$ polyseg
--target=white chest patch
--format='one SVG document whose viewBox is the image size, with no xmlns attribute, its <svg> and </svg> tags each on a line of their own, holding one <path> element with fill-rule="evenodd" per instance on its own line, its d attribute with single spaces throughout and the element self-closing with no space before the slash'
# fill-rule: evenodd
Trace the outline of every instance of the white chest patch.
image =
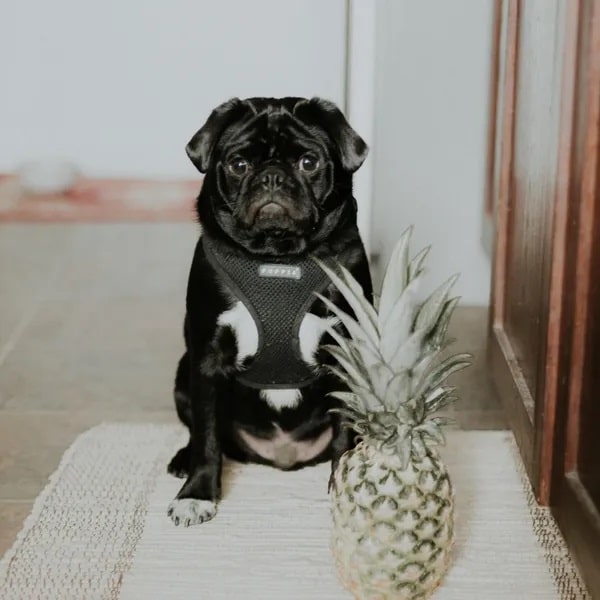
<svg viewBox="0 0 600 600">
<path fill-rule="evenodd" d="M 231 309 L 221 314 L 218 320 L 218 325 L 231 327 L 236 338 L 238 353 L 236 362 L 240 366 L 246 357 L 250 357 L 255 355 L 258 349 L 258 331 L 254 320 L 251 314 L 242 302 L 238 301 Z"/>
<path fill-rule="evenodd" d="M 295 408 L 299 403 L 302 398 L 301 390 L 297 389 L 291 389 L 264 389 L 260 391 L 260 397 L 265 400 L 268 405 L 275 410 L 281 410 L 285 408 Z"/>
<path fill-rule="evenodd" d="M 322 336 L 325 332 L 328 325 L 334 325 L 337 321 L 336 317 L 329 317 L 324 319 L 311 313 L 307 313 L 302 320 L 299 332 L 299 342 L 301 354 L 304 361 L 310 365 L 315 365 L 315 354 L 318 348 Z"/>
<path fill-rule="evenodd" d="M 218 326 L 230 326 L 236 338 L 238 353 L 236 359 L 236 364 L 241 365 L 246 358 L 254 356 L 258 350 L 259 339 L 257 327 L 251 314 L 247 308 L 242 302 L 238 300 L 232 308 L 221 314 L 218 320 Z M 302 358 L 308 365 L 315 366 L 315 355 L 320 343 L 321 338 L 329 324 L 333 325 L 336 321 L 335 316 L 324 319 L 308 312 L 303 318 L 299 331 L 299 345 Z M 263 389 L 260 394 L 270 407 L 276 410 L 297 407 L 302 397 L 300 390 L 296 389 Z"/>
</svg>

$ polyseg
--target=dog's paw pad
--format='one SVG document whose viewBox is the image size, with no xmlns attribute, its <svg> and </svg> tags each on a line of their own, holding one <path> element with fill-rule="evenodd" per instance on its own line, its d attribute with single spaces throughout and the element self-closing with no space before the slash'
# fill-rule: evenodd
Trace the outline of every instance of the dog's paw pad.
<svg viewBox="0 0 600 600">
<path fill-rule="evenodd" d="M 216 513 L 216 503 L 212 501 L 187 498 L 185 499 L 176 499 L 171 502 L 168 507 L 167 514 L 176 526 L 183 525 L 186 527 L 202 523 L 208 521 L 214 517 Z"/>
</svg>

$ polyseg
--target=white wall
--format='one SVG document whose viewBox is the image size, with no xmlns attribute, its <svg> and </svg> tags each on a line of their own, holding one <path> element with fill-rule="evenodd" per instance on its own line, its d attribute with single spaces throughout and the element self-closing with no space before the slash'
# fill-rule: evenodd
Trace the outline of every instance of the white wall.
<svg viewBox="0 0 600 600">
<path fill-rule="evenodd" d="M 216 104 L 235 95 L 320 95 L 344 105 L 345 0 L 311 0 L 293 1 L 271 0 L 20 0 L 5 3 L 0 21 L 0 72 L 3 76 L 0 97 L 0 172 L 11 171 L 24 159 L 57 155 L 76 160 L 90 175 L 117 176 L 191 177 L 196 173 L 184 153 L 185 144 Z"/>
<path fill-rule="evenodd" d="M 425 288 L 429 290 L 455 272 L 461 272 L 461 278 L 455 289 L 463 297 L 462 304 L 488 304 L 490 264 L 480 242 L 485 178 L 491 38 L 492 2 L 480 0 L 377 0 L 376 75 L 375 112 L 373 250 L 381 252 L 386 261 L 399 234 L 410 224 L 414 224 L 413 247 L 415 252 L 426 245 L 433 244 L 428 263 L 429 273 Z"/>
</svg>

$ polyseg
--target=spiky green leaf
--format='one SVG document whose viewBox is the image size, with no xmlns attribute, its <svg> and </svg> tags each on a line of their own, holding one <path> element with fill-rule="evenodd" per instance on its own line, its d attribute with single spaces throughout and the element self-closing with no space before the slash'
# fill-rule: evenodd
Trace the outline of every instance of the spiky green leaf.
<svg viewBox="0 0 600 600">
<path fill-rule="evenodd" d="M 420 381 L 423 375 L 429 368 L 440 352 L 431 348 L 424 348 L 422 355 L 416 365 L 412 368 L 412 372 L 414 381 Z"/>
<path fill-rule="evenodd" d="M 357 417 L 358 413 L 355 412 L 350 409 L 344 408 L 338 407 L 340 408 L 333 408 L 328 411 L 329 413 L 338 414 L 342 418 L 344 422 L 353 424 L 357 422 Z"/>
<path fill-rule="evenodd" d="M 374 392 L 379 398 L 383 399 L 390 380 L 394 377 L 395 373 L 386 363 L 382 362 L 370 366 L 370 379 Z"/>
<path fill-rule="evenodd" d="M 445 444 L 445 438 L 442 430 L 438 423 L 432 420 L 428 420 L 420 425 L 416 429 L 423 437 L 425 443 L 432 442 L 433 444 L 437 444 L 441 445 Z"/>
<path fill-rule="evenodd" d="M 428 333 L 433 330 L 442 312 L 446 303 L 448 294 L 458 278 L 458 275 L 453 275 L 441 285 L 424 301 L 417 314 L 414 327 L 416 329 L 425 329 Z"/>
<path fill-rule="evenodd" d="M 328 393 L 328 396 L 340 400 L 352 413 L 358 412 L 360 413 L 365 411 L 365 406 L 360 396 L 354 392 L 338 391 L 333 391 Z"/>
<path fill-rule="evenodd" d="M 443 428 L 447 426 L 455 423 L 455 420 L 449 417 L 443 416 L 437 416 L 430 419 L 430 421 L 438 426 L 443 433 Z"/>
<path fill-rule="evenodd" d="M 372 389 L 363 387 L 352 380 L 349 376 L 339 369 L 332 366 L 326 368 L 345 384 L 349 390 L 359 398 L 363 406 L 360 410 L 361 414 L 366 415 L 370 413 L 384 411 L 385 407 L 381 398 L 374 393 Z"/>
<path fill-rule="evenodd" d="M 340 380 L 352 391 L 360 395 L 367 394 L 371 394 L 372 390 L 370 386 L 370 382 L 366 380 L 358 381 L 349 376 L 346 372 L 336 366 L 328 365 L 325 368 Z"/>
<path fill-rule="evenodd" d="M 363 416 L 370 413 L 370 412 L 384 410 L 383 404 L 381 402 L 377 397 L 372 394 L 365 392 L 354 392 L 335 391 L 327 394 L 344 402 L 347 407 L 358 415 Z M 350 394 L 355 397 L 353 398 L 347 394 Z"/>
<path fill-rule="evenodd" d="M 404 290 L 408 281 L 408 267 L 409 245 L 410 239 L 412 232 L 412 227 L 408 227 L 401 235 L 393 250 L 391 257 L 388 263 L 384 277 L 378 309 L 379 313 L 379 321 L 380 325 L 385 323 L 395 303 L 399 296 Z"/>
<path fill-rule="evenodd" d="M 350 377 L 359 385 L 368 385 L 368 376 L 356 366 L 354 362 L 348 359 L 343 350 L 337 346 L 333 345 L 326 345 L 321 347 L 330 354 Z"/>
<path fill-rule="evenodd" d="M 434 368 L 428 381 L 427 389 L 431 389 L 440 385 L 451 375 L 467 367 L 471 364 L 471 355 L 467 354 L 457 354 L 447 360 L 442 362 L 439 367 Z"/>
<path fill-rule="evenodd" d="M 339 332 L 334 326 L 330 325 L 326 326 L 326 330 L 336 343 L 339 348 L 343 351 L 348 359 L 356 363 L 358 356 L 352 345 L 350 340 Z M 321 346 L 322 349 L 326 344 Z"/>
<path fill-rule="evenodd" d="M 398 371 L 413 368 L 418 361 L 422 353 L 422 349 L 423 339 L 425 334 L 425 330 L 417 330 L 410 335 L 397 349 L 389 361 L 390 366 L 393 371 Z"/>
<path fill-rule="evenodd" d="M 374 352 L 378 354 L 378 349 L 377 338 L 372 339 L 368 332 L 360 326 L 360 324 L 351 316 L 326 297 L 321 294 L 315 294 L 341 322 L 348 332 L 352 339 L 358 342 L 362 342 Z"/>
<path fill-rule="evenodd" d="M 316 259 L 318 264 L 328 276 L 351 308 L 355 315 L 357 321 L 366 334 L 372 341 L 376 341 L 378 337 L 377 320 L 377 315 L 375 310 L 371 303 L 366 299 L 362 287 L 345 267 L 338 265 L 341 275 L 338 275 L 334 270 L 320 260 Z"/>
<path fill-rule="evenodd" d="M 379 355 L 372 350 L 370 346 L 362 343 L 358 343 L 352 340 L 347 338 L 338 332 L 335 327 L 327 325 L 326 329 L 342 351 L 347 360 L 351 362 L 357 370 L 361 372 L 364 377 L 368 378 L 371 365 L 380 361 Z M 327 345 L 320 346 L 326 349 Z"/>
<path fill-rule="evenodd" d="M 423 396 L 418 396 L 420 397 L 413 398 L 412 403 L 414 406 L 413 410 L 414 420 L 415 423 L 421 423 L 426 418 L 427 414 L 427 408 L 425 404 Z"/>
<path fill-rule="evenodd" d="M 396 447 L 401 464 L 402 469 L 406 469 L 410 461 L 412 453 L 412 430 L 408 430 L 407 434 L 403 437 L 399 437 Z"/>
<path fill-rule="evenodd" d="M 410 417 L 406 412 L 406 403 L 409 397 L 410 389 L 410 373 L 407 371 L 403 371 L 395 373 L 388 383 L 384 397 L 384 402 L 386 409 L 397 413 L 400 420 L 406 420 Z"/>
<path fill-rule="evenodd" d="M 369 365 L 355 348 L 352 342 L 350 342 L 344 346 L 332 344 L 325 344 L 321 346 L 321 349 L 327 351 L 336 361 L 338 356 L 342 356 L 345 361 L 352 365 L 354 369 L 360 373 L 361 377 L 365 380 L 369 380 Z"/>
<path fill-rule="evenodd" d="M 427 445 L 424 440 L 422 435 L 417 431 L 415 431 L 412 438 L 412 444 L 413 458 L 417 460 L 421 460 L 425 458 L 427 454 Z"/>
<path fill-rule="evenodd" d="M 440 387 L 432 389 L 423 399 L 426 413 L 431 414 L 449 405 L 457 399 L 453 394 L 456 388 L 452 386 Z"/>
<path fill-rule="evenodd" d="M 427 246 L 417 253 L 410 261 L 408 267 L 408 278 L 409 282 L 416 278 L 422 271 L 422 266 L 432 246 Z"/>
<path fill-rule="evenodd" d="M 380 326 L 380 334 L 381 354 L 385 360 L 391 360 L 398 347 L 410 334 L 415 316 L 416 306 L 416 291 L 422 279 L 419 278 L 409 283 L 392 308 L 388 316 Z"/>
<path fill-rule="evenodd" d="M 415 386 L 414 391 L 415 395 L 425 394 L 429 391 L 438 387 L 452 374 L 470 365 L 471 359 L 471 355 L 466 353 L 460 353 L 449 357 L 432 367 L 430 371 L 423 373 L 420 379 L 414 382 Z"/>
<path fill-rule="evenodd" d="M 432 331 L 428 341 L 432 346 L 438 348 L 442 346 L 446 340 L 447 333 L 451 317 L 460 299 L 459 297 L 454 297 L 445 302 L 439 317 Z"/>
<path fill-rule="evenodd" d="M 458 396 L 449 394 L 449 395 L 442 397 L 437 401 L 433 404 L 428 407 L 428 413 L 432 414 L 454 404 L 458 400 Z"/>
</svg>

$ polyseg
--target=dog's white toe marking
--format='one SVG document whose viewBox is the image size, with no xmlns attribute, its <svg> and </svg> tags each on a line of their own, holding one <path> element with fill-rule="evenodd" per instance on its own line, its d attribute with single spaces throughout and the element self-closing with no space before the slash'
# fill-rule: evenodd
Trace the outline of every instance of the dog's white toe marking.
<svg viewBox="0 0 600 600">
<path fill-rule="evenodd" d="M 169 505 L 167 513 L 170 517 L 175 525 L 189 526 L 205 522 L 213 518 L 216 513 L 216 503 L 212 501 L 193 499 L 189 498 L 187 499 L 175 499 Z"/>
</svg>

